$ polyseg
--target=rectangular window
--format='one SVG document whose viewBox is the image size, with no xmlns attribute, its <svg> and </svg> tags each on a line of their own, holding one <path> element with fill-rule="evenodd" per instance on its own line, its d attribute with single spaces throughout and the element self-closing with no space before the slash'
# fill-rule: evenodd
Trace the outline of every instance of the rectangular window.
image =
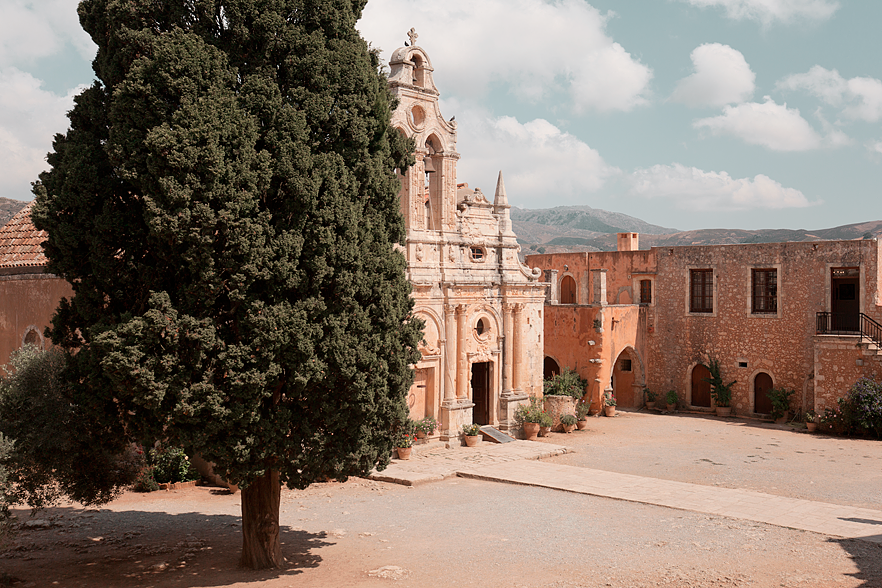
<svg viewBox="0 0 882 588">
<path fill-rule="evenodd" d="M 713 270 L 708 269 L 706 270 L 690 270 L 690 312 L 697 313 L 713 313 Z"/>
<path fill-rule="evenodd" d="M 754 269 L 752 272 L 752 311 L 755 314 L 768 313 L 777 313 L 777 269 Z"/>
<path fill-rule="evenodd" d="M 640 303 L 645 304 L 650 304 L 652 301 L 652 280 L 640 280 Z"/>
</svg>

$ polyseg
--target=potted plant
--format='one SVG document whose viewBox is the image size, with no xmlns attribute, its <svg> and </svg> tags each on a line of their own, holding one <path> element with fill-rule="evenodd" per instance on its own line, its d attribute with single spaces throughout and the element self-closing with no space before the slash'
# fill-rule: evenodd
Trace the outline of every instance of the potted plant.
<svg viewBox="0 0 882 588">
<path fill-rule="evenodd" d="M 571 414 L 565 414 L 560 416 L 560 421 L 562 426 L 565 433 L 571 433 L 575 427 L 577 422 L 576 416 Z"/>
<path fill-rule="evenodd" d="M 611 417 L 615 416 L 617 403 L 612 391 L 606 391 L 604 394 L 604 416 Z"/>
<path fill-rule="evenodd" d="M 578 430 L 583 430 L 587 428 L 588 424 L 587 417 L 590 411 L 590 403 L 583 400 L 580 400 L 577 404 L 576 408 L 577 426 Z"/>
<path fill-rule="evenodd" d="M 677 405 L 678 401 L 678 397 L 675 390 L 671 389 L 666 394 L 666 406 L 667 410 L 672 412 L 676 410 Z"/>
<path fill-rule="evenodd" d="M 716 407 L 717 416 L 727 416 L 731 415 L 732 388 L 737 381 L 734 380 L 728 383 L 723 380 L 720 362 L 718 359 L 714 358 L 708 361 L 707 367 L 712 377 L 704 379 L 711 385 L 710 394 Z"/>
<path fill-rule="evenodd" d="M 480 437 L 480 424 L 472 423 L 474 424 L 469 424 L 463 425 L 462 429 L 466 446 L 473 447 L 478 444 Z"/>
<path fill-rule="evenodd" d="M 412 451 L 413 444 L 415 437 L 415 429 L 416 423 L 408 417 L 399 427 L 396 437 L 396 449 L 399 459 L 406 460 L 410 459 Z"/>
<path fill-rule="evenodd" d="M 774 421 L 779 424 L 785 424 L 789 419 L 790 397 L 794 395 L 796 391 L 787 389 L 783 388 L 772 388 L 767 391 L 767 396 L 771 402 L 772 408 L 771 416 Z"/>
<path fill-rule="evenodd" d="M 572 414 L 575 410 L 575 405 L 585 394 L 585 389 L 587 385 L 587 380 L 581 378 L 577 372 L 569 368 L 565 368 L 561 373 L 543 381 L 543 390 L 545 410 L 552 416 L 552 430 L 559 430 L 559 417 L 563 414 Z"/>
<path fill-rule="evenodd" d="M 553 425 L 553 419 L 551 415 L 544 411 L 540 414 L 539 429 L 539 436 L 546 437 L 551 430 Z"/>
<path fill-rule="evenodd" d="M 818 416 L 814 410 L 810 410 L 805 413 L 805 421 L 808 432 L 815 432 L 818 427 Z"/>
<path fill-rule="evenodd" d="M 653 392 L 645 386 L 643 390 L 645 398 L 645 404 L 647 409 L 655 409 L 656 405 L 657 394 Z"/>
<path fill-rule="evenodd" d="M 530 396 L 529 404 L 522 404 L 516 409 L 514 417 L 516 422 L 523 428 L 525 439 L 530 440 L 535 440 L 539 430 L 539 423 L 543 412 L 542 407 L 542 401 L 534 396 Z"/>
<path fill-rule="evenodd" d="M 414 427 L 417 438 L 422 439 L 433 434 L 440 424 L 431 416 L 427 416 L 415 423 Z"/>
</svg>

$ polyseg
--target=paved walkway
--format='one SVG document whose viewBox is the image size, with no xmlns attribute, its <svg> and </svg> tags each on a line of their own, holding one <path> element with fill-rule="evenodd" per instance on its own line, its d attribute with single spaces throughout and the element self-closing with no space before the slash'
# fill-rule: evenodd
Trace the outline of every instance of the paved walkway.
<svg viewBox="0 0 882 588">
<path fill-rule="evenodd" d="M 790 498 L 757 492 L 686 483 L 537 461 L 541 458 L 566 453 L 567 447 L 524 441 L 499 445 L 483 442 L 479 448 L 438 448 L 415 453 L 410 461 L 395 460 L 384 472 L 374 474 L 371 478 L 410 485 L 441 479 L 455 475 L 476 479 L 528 485 L 742 519 L 834 536 L 882 543 L 882 511 Z"/>
</svg>

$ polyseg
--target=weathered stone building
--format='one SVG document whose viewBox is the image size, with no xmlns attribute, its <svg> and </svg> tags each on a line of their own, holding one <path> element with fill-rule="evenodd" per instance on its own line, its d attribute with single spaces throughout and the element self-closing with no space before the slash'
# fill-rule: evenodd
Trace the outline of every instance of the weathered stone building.
<svg viewBox="0 0 882 588">
<path fill-rule="evenodd" d="M 413 286 L 416 316 L 425 321 L 425 338 L 420 348 L 423 357 L 416 366 L 416 379 L 408 398 L 412 418 L 435 417 L 441 422 L 441 438 L 457 437 L 464 423 L 492 424 L 505 431 L 514 428 L 513 412 L 531 394 L 542 395 L 542 354 L 544 287 L 539 270 L 529 270 L 518 258 L 519 247 L 511 226 L 509 207 L 501 172 L 492 202 L 478 188 L 472 189 L 457 179 L 456 123 L 441 116 L 431 62 L 425 51 L 414 43 L 416 36 L 412 29 L 410 46 L 401 47 L 391 55 L 389 87 L 400 103 L 392 117 L 393 126 L 416 143 L 416 163 L 402 175 L 401 205 L 407 228 L 406 256 L 408 276 Z"/>
<path fill-rule="evenodd" d="M 720 359 L 725 381 L 735 380 L 732 405 L 738 415 L 767 414 L 772 410 L 765 392 L 773 386 L 796 390 L 792 406 L 819 411 L 832 406 L 859 377 L 882 375 L 876 323 L 882 323 L 880 245 L 876 240 L 807 242 L 654 248 L 639 251 L 637 234 L 621 233 L 617 252 L 555 254 L 527 256 L 527 263 L 541 267 L 552 284 L 546 308 L 545 333 L 546 371 L 572 366 L 593 383 L 592 400 L 598 404 L 604 390 L 613 389 L 620 407 L 642 407 L 644 387 L 661 394 L 672 388 L 686 405 L 699 410 L 711 408 L 706 364 L 710 358 Z"/>
<path fill-rule="evenodd" d="M 32 204 L 28 204 L 0 229 L 0 365 L 8 364 L 11 352 L 28 343 L 44 348 L 47 344 L 43 334 L 61 298 L 72 294 L 70 286 L 66 281 L 51 274 L 45 273 L 46 260 L 41 245 L 46 237 L 45 232 L 36 230 L 30 219 L 30 211 Z"/>
</svg>

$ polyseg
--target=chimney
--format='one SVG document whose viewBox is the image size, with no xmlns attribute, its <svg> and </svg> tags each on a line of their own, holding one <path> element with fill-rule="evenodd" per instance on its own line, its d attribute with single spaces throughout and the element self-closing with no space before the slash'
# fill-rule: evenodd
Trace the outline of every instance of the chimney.
<svg viewBox="0 0 882 588">
<path fill-rule="evenodd" d="M 639 249 L 639 233 L 632 233 L 629 232 L 625 233 L 617 233 L 617 251 L 635 251 Z"/>
</svg>

